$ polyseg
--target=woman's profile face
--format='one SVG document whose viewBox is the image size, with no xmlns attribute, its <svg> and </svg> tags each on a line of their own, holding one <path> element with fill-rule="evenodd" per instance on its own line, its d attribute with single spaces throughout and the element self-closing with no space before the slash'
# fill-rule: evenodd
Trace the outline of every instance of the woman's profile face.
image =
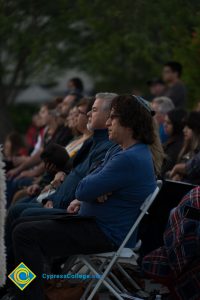
<svg viewBox="0 0 200 300">
<path fill-rule="evenodd" d="M 192 139 L 193 133 L 192 129 L 191 129 L 186 125 L 183 130 L 184 136 L 184 140 L 186 141 L 190 141 Z"/>
<path fill-rule="evenodd" d="M 72 108 L 69 113 L 67 119 L 67 123 L 69 128 L 76 128 L 78 115 L 78 109 L 76 106 Z"/>
<path fill-rule="evenodd" d="M 164 121 L 164 129 L 165 133 L 169 136 L 172 136 L 173 134 L 173 125 L 168 116 L 169 115 L 166 115 Z"/>
</svg>

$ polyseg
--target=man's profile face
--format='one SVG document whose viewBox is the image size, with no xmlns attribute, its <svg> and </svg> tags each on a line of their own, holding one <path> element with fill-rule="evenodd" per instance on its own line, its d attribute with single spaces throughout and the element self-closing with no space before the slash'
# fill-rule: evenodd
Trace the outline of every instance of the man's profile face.
<svg viewBox="0 0 200 300">
<path fill-rule="evenodd" d="M 108 118 L 109 114 L 109 112 L 108 111 L 104 109 L 105 101 L 102 99 L 97 98 L 94 103 L 91 110 L 88 114 L 88 128 L 91 130 L 98 129 L 102 129 L 106 128 L 106 122 Z"/>
<path fill-rule="evenodd" d="M 61 104 L 61 113 L 63 116 L 67 116 L 71 107 L 71 106 L 74 101 L 76 97 L 73 95 L 69 95 L 65 97 Z"/>
</svg>

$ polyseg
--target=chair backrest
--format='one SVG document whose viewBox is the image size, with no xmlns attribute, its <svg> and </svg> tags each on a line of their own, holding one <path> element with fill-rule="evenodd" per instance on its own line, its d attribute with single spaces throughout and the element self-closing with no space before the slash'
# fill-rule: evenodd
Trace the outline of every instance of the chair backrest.
<svg viewBox="0 0 200 300">
<path fill-rule="evenodd" d="M 133 233 L 136 229 L 144 216 L 148 211 L 148 210 L 158 194 L 162 186 L 162 182 L 161 180 L 157 180 L 157 185 L 153 193 L 150 194 L 143 203 L 140 208 L 141 211 L 139 215 L 131 228 L 126 236 L 126 237 L 117 251 L 116 255 L 117 254 L 120 253 L 120 252 L 124 247 L 129 240 Z"/>
<path fill-rule="evenodd" d="M 144 213 L 147 213 L 149 208 L 155 199 L 158 194 L 158 193 L 161 189 L 162 185 L 162 181 L 161 180 L 157 180 L 157 186 L 153 193 L 150 194 L 143 203 L 140 208 L 141 211 L 144 211 Z"/>
</svg>

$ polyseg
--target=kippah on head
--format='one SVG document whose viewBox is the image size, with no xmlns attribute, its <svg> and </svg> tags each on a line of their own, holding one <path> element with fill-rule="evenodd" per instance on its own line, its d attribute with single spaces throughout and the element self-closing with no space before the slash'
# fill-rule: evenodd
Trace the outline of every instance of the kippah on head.
<svg viewBox="0 0 200 300">
<path fill-rule="evenodd" d="M 132 95 L 148 112 L 153 116 L 155 115 L 155 111 L 152 110 L 150 106 L 149 102 L 140 96 Z"/>
</svg>

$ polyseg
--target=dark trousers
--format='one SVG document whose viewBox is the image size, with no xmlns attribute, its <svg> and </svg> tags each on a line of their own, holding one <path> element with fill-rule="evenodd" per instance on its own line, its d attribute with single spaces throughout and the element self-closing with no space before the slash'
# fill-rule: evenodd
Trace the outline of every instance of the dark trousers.
<svg viewBox="0 0 200 300">
<path fill-rule="evenodd" d="M 13 224 L 15 224 L 17 220 L 21 217 L 45 215 L 54 215 L 63 212 L 67 213 L 66 212 L 66 210 L 56 209 L 49 209 L 45 208 L 40 204 L 36 202 L 35 198 L 32 199 L 29 197 L 18 202 L 14 205 L 12 205 L 8 211 L 5 228 L 5 237 L 7 253 L 7 269 L 9 274 L 12 270 L 13 262 L 13 255 L 12 236 Z"/>
<path fill-rule="evenodd" d="M 48 216 L 28 217 L 18 220 L 12 234 L 15 259 L 15 267 L 21 262 L 25 263 L 30 270 L 34 272 L 37 277 L 35 278 L 23 292 L 16 288 L 17 295 L 17 299 L 24 300 L 44 300 L 43 286 L 44 282 L 42 278 L 43 269 L 45 258 L 67 257 L 71 255 L 82 254 L 88 254 L 106 252 L 116 250 L 117 247 L 110 241 L 100 229 L 96 223 L 94 218 L 85 217 L 79 217 L 66 215 L 64 216 Z"/>
</svg>

